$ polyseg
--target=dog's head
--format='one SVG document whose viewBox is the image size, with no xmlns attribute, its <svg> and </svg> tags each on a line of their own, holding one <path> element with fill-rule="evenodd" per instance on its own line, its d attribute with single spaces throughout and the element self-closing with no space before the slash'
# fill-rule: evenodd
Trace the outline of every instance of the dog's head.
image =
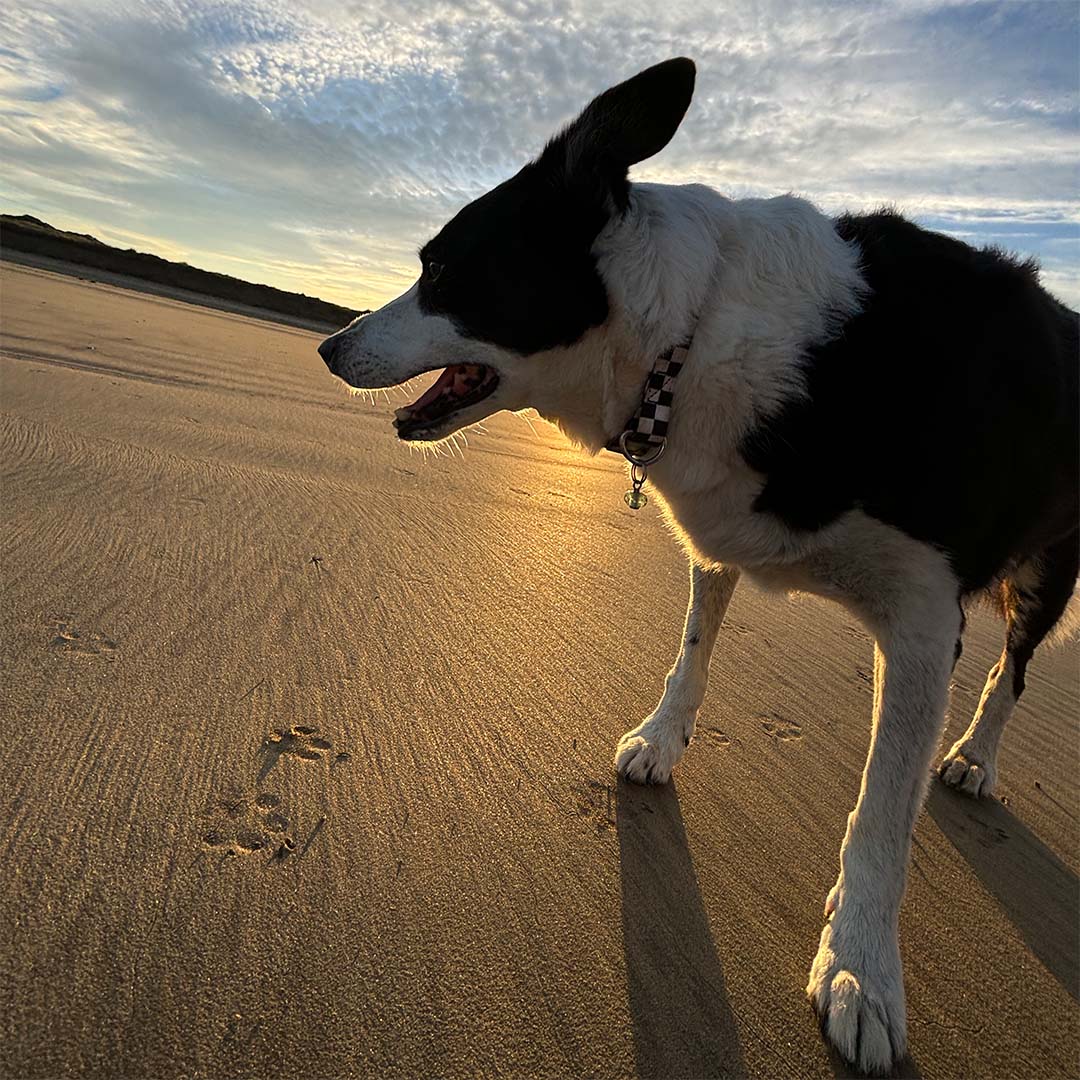
<svg viewBox="0 0 1080 1080">
<path fill-rule="evenodd" d="M 531 162 L 513 177 L 463 208 L 420 252 L 421 276 L 405 294 L 325 340 L 318 349 L 331 371 L 354 388 L 382 388 L 397 385 L 422 373 L 445 368 L 433 386 L 414 403 L 396 412 L 399 438 L 417 441 L 439 440 L 500 410 L 538 406 L 537 383 L 544 378 L 544 356 L 576 345 L 608 319 L 609 298 L 592 249 L 599 234 L 629 204 L 628 168 L 658 152 L 670 141 L 689 105 L 696 75 L 693 61 L 681 58 L 661 63 L 601 94 Z"/>
</svg>

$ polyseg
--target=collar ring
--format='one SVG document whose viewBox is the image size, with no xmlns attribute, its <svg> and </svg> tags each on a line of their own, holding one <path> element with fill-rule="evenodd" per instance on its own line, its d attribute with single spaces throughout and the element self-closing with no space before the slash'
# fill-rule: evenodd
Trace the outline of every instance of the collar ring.
<svg viewBox="0 0 1080 1080">
<path fill-rule="evenodd" d="M 638 434 L 632 430 L 626 430 L 620 435 L 618 443 L 620 451 L 632 466 L 645 467 L 655 464 L 663 454 L 666 447 L 666 437 L 662 437 L 658 442 L 654 444 L 651 452 L 638 453 L 628 448 L 628 440 Z"/>
</svg>

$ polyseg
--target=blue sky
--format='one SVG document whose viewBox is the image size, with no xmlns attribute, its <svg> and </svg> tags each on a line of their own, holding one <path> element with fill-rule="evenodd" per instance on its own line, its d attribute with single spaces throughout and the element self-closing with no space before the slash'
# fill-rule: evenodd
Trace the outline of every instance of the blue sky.
<svg viewBox="0 0 1080 1080">
<path fill-rule="evenodd" d="M 977 243 L 994 243 L 1039 257 L 1050 289 L 1080 307 L 1080 6 L 1071 0 L 984 3 L 953 0 L 694 2 L 642 0 L 390 0 L 377 4 L 336 0 L 171 0 L 161 3 L 39 2 L 6 11 L 0 34 L 0 207 L 172 258 L 360 307 L 376 306 L 405 288 L 417 274 L 416 250 L 459 206 L 514 172 L 597 92 L 660 59 L 687 54 L 698 62 L 697 94 L 682 128 L 664 154 L 634 170 L 638 179 L 708 183 L 734 196 L 798 192 L 830 212 L 892 204 L 929 225 Z"/>
</svg>

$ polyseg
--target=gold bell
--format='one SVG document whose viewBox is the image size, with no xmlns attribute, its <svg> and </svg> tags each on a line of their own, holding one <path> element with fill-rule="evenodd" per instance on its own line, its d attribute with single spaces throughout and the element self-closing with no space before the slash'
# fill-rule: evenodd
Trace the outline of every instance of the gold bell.
<svg viewBox="0 0 1080 1080">
<path fill-rule="evenodd" d="M 641 490 L 646 480 L 647 474 L 647 466 L 657 461 L 663 453 L 666 445 L 666 440 L 662 440 L 654 449 L 650 457 L 643 459 L 629 449 L 627 443 L 631 431 L 625 431 L 620 439 L 619 446 L 624 456 L 630 464 L 630 476 L 632 484 L 632 488 L 624 493 L 624 501 L 631 510 L 639 510 L 648 503 L 648 498 Z"/>
</svg>

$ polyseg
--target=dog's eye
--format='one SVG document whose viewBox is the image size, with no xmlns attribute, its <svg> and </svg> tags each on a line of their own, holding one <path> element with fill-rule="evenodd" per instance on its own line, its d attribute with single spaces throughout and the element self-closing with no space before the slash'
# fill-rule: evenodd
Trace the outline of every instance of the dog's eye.
<svg viewBox="0 0 1080 1080">
<path fill-rule="evenodd" d="M 444 269 L 443 264 L 432 261 L 427 261 L 425 268 L 429 278 L 432 283 L 437 282 Z"/>
</svg>

